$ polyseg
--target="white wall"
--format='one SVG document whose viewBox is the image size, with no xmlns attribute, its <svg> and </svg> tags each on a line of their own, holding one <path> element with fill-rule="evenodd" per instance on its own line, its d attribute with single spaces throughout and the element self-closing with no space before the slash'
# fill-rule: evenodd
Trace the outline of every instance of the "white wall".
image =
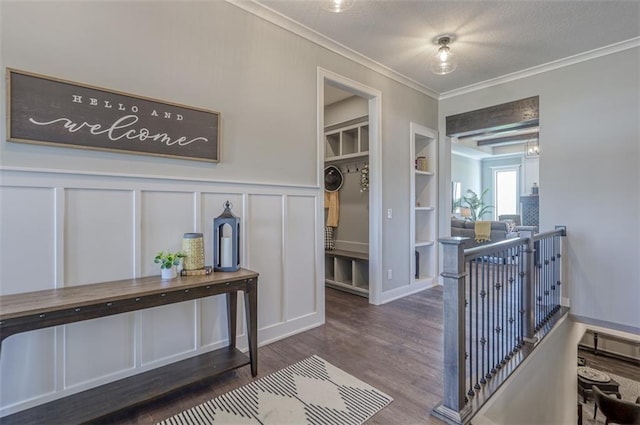
<svg viewBox="0 0 640 425">
<path fill-rule="evenodd" d="M 361 170 L 364 164 L 368 164 L 369 156 L 361 158 L 356 158 L 350 161 L 342 161 L 336 165 L 343 171 L 343 185 L 339 192 L 339 225 L 335 230 L 336 248 L 356 250 L 360 252 L 368 252 L 369 234 L 369 192 L 360 192 L 361 186 Z M 353 96 L 326 106 L 324 110 L 325 114 L 325 127 L 342 123 L 351 120 L 368 116 L 368 101 L 358 96 Z M 327 214 L 325 209 L 325 223 Z"/>
<path fill-rule="evenodd" d="M 477 193 L 481 193 L 481 161 L 456 154 L 451 154 L 451 181 L 458 181 L 462 183 L 462 195 L 464 196 L 467 190 L 470 189 Z"/>
<path fill-rule="evenodd" d="M 526 425 L 539 425 L 576 424 L 578 395 L 576 388 L 577 373 L 576 368 L 578 345 L 588 329 L 598 332 L 606 332 L 636 343 L 640 342 L 640 336 L 573 321 L 567 317 L 545 336 L 533 352 L 503 385 L 471 421 L 477 425 L 511 424 Z"/>
<path fill-rule="evenodd" d="M 116 90 L 221 112 L 221 163 L 215 164 L 175 159 L 3 142 L 0 146 L 0 218 L 1 222 L 0 293 L 4 294 L 159 273 L 150 261 L 157 250 L 178 248 L 183 232 L 202 231 L 207 236 L 211 220 L 221 212 L 223 200 L 230 198 L 243 221 L 243 266 L 259 271 L 259 342 L 263 344 L 324 322 L 324 298 L 321 262 L 322 246 L 321 188 L 318 180 L 317 133 L 317 70 L 319 66 L 383 92 L 382 137 L 383 208 L 397 207 L 394 219 L 383 222 L 383 268 L 394 268 L 394 280 L 383 281 L 383 292 L 409 281 L 408 189 L 409 167 L 397 167 L 408 162 L 409 121 L 436 127 L 437 101 L 225 2 L 0 2 L 0 68 L 10 67 Z M 0 416 L 225 344 L 224 306 L 214 298 L 9 337 L 3 344 L 0 365 Z M 1 102 L 0 134 L 5 134 L 6 104 Z M 114 255 L 118 268 L 104 267 L 106 254 Z"/>
<path fill-rule="evenodd" d="M 341 101 L 330 104 L 325 107 L 325 127 L 341 123 L 349 120 L 367 116 L 368 114 L 368 101 L 360 96 L 352 96 Z"/>
<path fill-rule="evenodd" d="M 637 307 L 640 296 L 640 219 L 640 135 L 640 49 L 638 47 L 465 94 L 441 100 L 439 104 L 440 130 L 444 133 L 446 116 L 536 95 L 540 95 L 540 145 L 539 170 L 541 230 L 551 229 L 556 225 L 566 225 L 568 230 L 565 289 L 569 289 L 571 300 L 571 313 L 585 320 L 640 333 L 640 311 Z M 447 172 L 443 170 L 443 180 L 448 181 Z"/>
</svg>

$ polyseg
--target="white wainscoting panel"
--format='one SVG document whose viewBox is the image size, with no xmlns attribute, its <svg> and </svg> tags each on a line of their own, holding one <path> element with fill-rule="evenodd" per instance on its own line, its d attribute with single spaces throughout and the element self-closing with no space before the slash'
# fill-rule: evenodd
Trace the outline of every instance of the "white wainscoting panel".
<svg viewBox="0 0 640 425">
<path fill-rule="evenodd" d="M 149 191 L 143 191 L 141 195 L 141 250 L 141 275 L 144 276 L 161 274 L 159 266 L 152 261 L 159 251 L 180 251 L 183 234 L 187 232 L 191 232 L 194 226 L 194 194 L 189 192 Z"/>
<path fill-rule="evenodd" d="M 43 170 L 8 169 L 0 167 L 0 224 L 2 233 L 0 263 L 0 295 L 158 274 L 161 269 L 152 261 L 159 250 L 180 250 L 184 232 L 203 232 L 206 264 L 213 265 L 213 219 L 222 213 L 224 201 L 229 200 L 241 222 L 241 265 L 258 272 L 259 345 L 323 324 L 323 301 L 317 252 L 322 225 L 318 223 L 319 188 L 194 180 L 165 179 L 159 176 L 142 177 Z M 226 345 L 228 341 L 226 297 L 218 296 L 119 315 L 11 336 L 3 342 L 0 360 L 0 417 L 9 414 Z M 247 348 L 243 296 L 239 293 L 238 306 L 237 347 Z"/>
<path fill-rule="evenodd" d="M 55 222 L 55 191 L 51 188 L 32 187 L 28 188 L 12 187 L 0 187 L 0 229 L 1 233 L 0 244 L 0 294 L 3 295 L 55 288 L 55 249 L 56 245 Z"/>
<path fill-rule="evenodd" d="M 209 347 L 218 348 L 222 345 L 221 341 L 228 341 L 227 320 L 226 295 L 220 295 L 206 298 L 200 301 L 200 338 L 202 347 Z M 241 328 L 243 319 L 239 318 L 238 323 Z M 242 344 L 238 340 L 238 345 L 247 345 L 246 343 Z M 239 330 L 236 337 L 241 335 Z"/>
<path fill-rule="evenodd" d="M 0 370 L 0 402 L 3 407 L 9 406 L 55 392 L 55 362 L 56 356 L 55 347 L 55 332 L 54 328 L 50 328 L 14 335 L 2 342 L 2 358 Z"/>
<path fill-rule="evenodd" d="M 116 374 L 134 367 L 134 334 L 133 319 L 134 313 L 125 313 L 117 315 L 85 321 L 64 326 L 65 343 L 64 348 L 64 387 L 69 388 L 105 377 Z"/>
<path fill-rule="evenodd" d="M 287 220 L 285 250 L 286 259 L 285 264 L 285 280 L 286 284 L 285 293 L 286 319 L 290 320 L 305 316 L 317 311 L 315 273 L 309 273 L 315 270 L 315 239 L 316 232 L 315 219 L 312 213 L 315 209 L 315 198 L 307 196 L 287 196 L 287 203 L 286 214 Z"/>
<path fill-rule="evenodd" d="M 65 200 L 64 205 L 64 281 L 62 286 L 70 286 L 129 278 L 133 277 L 133 204 L 132 191 L 122 190 L 66 189 L 64 193 Z"/>
<path fill-rule="evenodd" d="M 195 300 L 180 303 L 148 309 L 141 312 L 142 324 L 141 353 L 142 365 L 146 365 L 155 361 L 162 360 L 172 356 L 195 350 Z"/>
<path fill-rule="evenodd" d="M 259 308 L 258 321 L 258 328 L 265 328 L 284 322 L 283 301 L 283 257 L 282 253 L 283 235 L 283 197 L 279 195 L 250 195 L 248 201 L 248 216 L 247 235 L 248 245 L 246 250 L 249 268 L 260 272 L 258 283 L 258 297 L 261 304 L 270 305 L 268 309 Z"/>
<path fill-rule="evenodd" d="M 213 249 L 213 220 L 223 213 L 226 201 L 230 201 L 232 213 L 240 218 L 240 226 L 241 252 L 240 256 L 241 264 L 246 264 L 244 257 L 246 251 L 245 246 L 247 242 L 243 212 L 244 206 L 242 193 L 201 193 L 201 215 L 197 231 L 203 233 L 205 252 L 205 264 L 214 266 Z M 216 348 L 226 345 L 228 341 L 226 296 L 217 296 L 204 299 L 200 301 L 201 346 Z M 243 303 L 239 295 L 238 305 L 237 342 L 238 347 L 246 347 L 243 330 L 244 317 Z"/>
</svg>

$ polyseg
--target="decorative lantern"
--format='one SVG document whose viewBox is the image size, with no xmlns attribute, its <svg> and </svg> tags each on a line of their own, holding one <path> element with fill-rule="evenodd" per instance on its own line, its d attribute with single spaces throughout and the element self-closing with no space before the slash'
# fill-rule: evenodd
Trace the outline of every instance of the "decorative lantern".
<svg viewBox="0 0 640 425">
<path fill-rule="evenodd" d="M 213 242 L 213 253 L 214 251 L 213 265 L 215 271 L 238 271 L 240 263 L 240 219 L 231 212 L 232 204 L 227 200 L 224 205 L 225 209 L 221 215 L 214 219 L 213 225 L 214 229 Z"/>
</svg>

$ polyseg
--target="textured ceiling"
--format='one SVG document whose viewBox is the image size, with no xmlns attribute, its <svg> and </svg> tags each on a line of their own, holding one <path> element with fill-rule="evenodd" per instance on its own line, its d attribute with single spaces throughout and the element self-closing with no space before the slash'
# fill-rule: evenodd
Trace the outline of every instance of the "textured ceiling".
<svg viewBox="0 0 640 425">
<path fill-rule="evenodd" d="M 253 0 L 257 4 L 268 8 L 414 81 L 420 85 L 439 94 L 482 82 L 593 50 L 640 37 L 640 1 L 590 1 L 586 0 L 576 1 L 451 1 L 357 0 L 352 8 L 339 14 L 324 11 L 321 7 L 322 2 L 314 0 Z M 429 58 L 438 49 L 432 40 L 442 33 L 452 33 L 457 38 L 450 47 L 458 57 L 458 69 L 450 75 L 439 76 L 429 73 Z"/>
</svg>

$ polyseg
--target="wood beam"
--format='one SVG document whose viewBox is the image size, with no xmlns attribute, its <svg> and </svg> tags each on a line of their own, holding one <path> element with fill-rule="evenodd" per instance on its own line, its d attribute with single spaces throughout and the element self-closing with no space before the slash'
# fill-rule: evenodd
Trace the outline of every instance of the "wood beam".
<svg viewBox="0 0 640 425">
<path fill-rule="evenodd" d="M 452 137 L 458 137 L 476 134 L 490 133 L 498 131 L 513 130 L 537 126 L 539 122 L 539 95 L 502 104 L 446 117 L 446 135 Z"/>
<path fill-rule="evenodd" d="M 538 139 L 540 133 L 536 132 L 531 133 L 525 133 L 517 135 L 505 137 L 496 138 L 481 140 L 477 140 L 477 146 L 486 146 L 504 143 L 522 141 L 522 142 L 533 139 Z"/>
</svg>

